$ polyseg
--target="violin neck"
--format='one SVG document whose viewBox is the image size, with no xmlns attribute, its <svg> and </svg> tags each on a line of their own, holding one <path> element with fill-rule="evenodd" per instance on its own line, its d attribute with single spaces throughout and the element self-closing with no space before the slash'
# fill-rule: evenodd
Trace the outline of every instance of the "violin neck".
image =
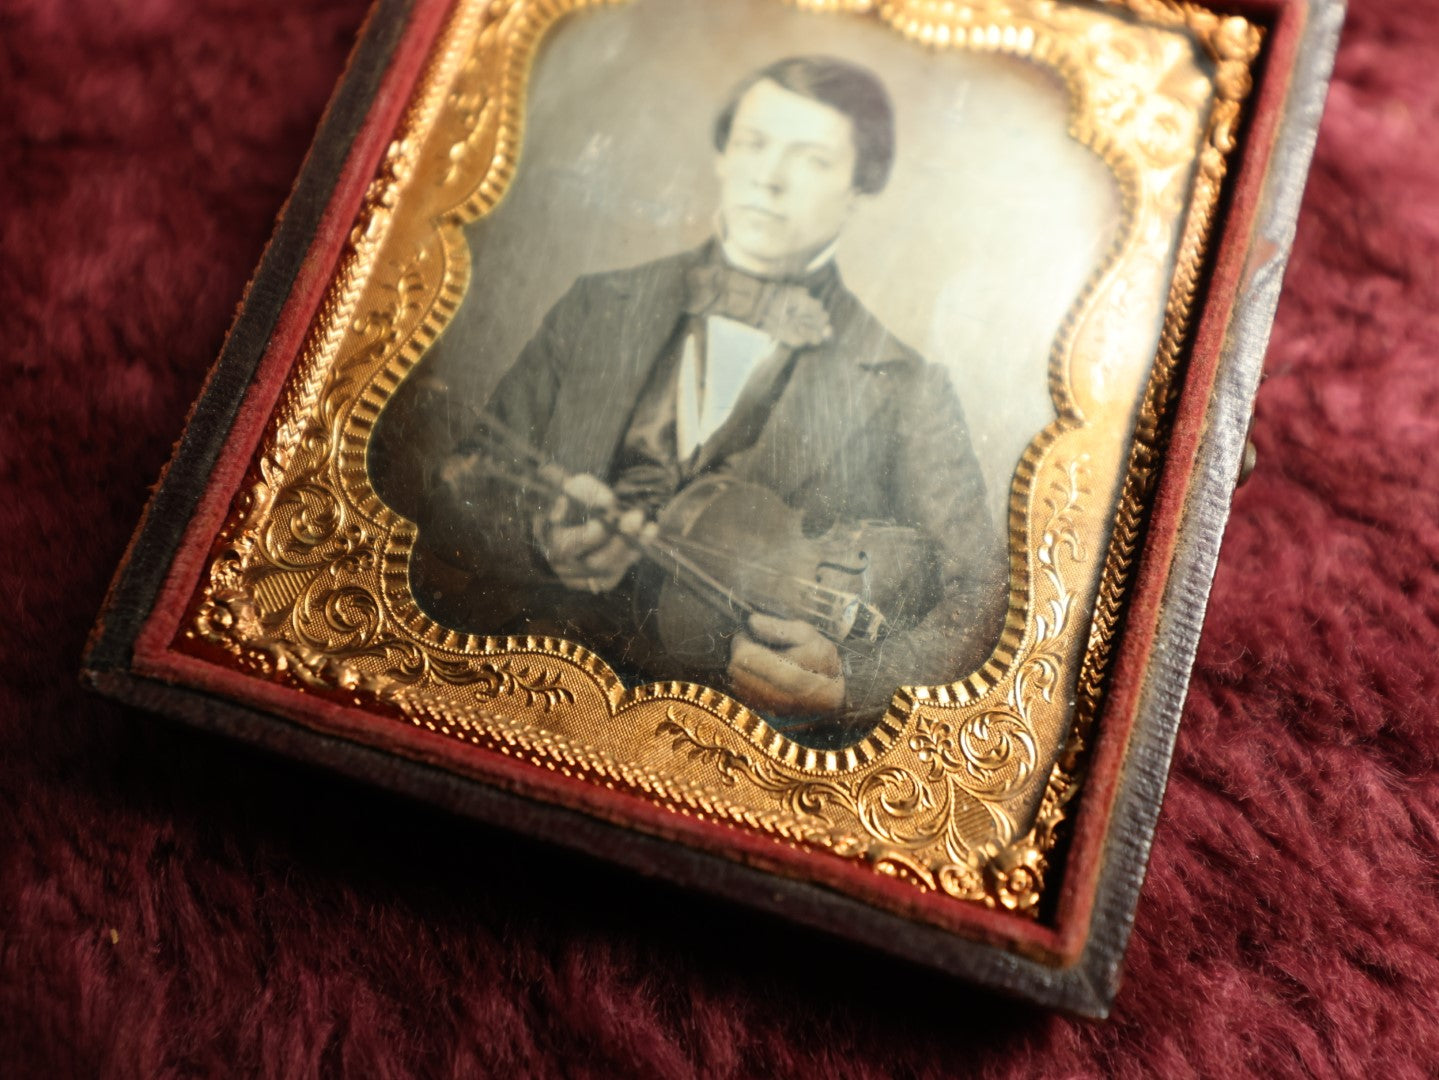
<svg viewBox="0 0 1439 1080">
<path fill-rule="evenodd" d="M 748 578 L 748 586 L 724 581 L 705 570 L 694 556 L 697 544 L 687 538 L 668 538 L 662 535 L 642 545 L 642 555 L 671 574 L 712 607 L 740 618 L 756 613 L 806 622 L 836 643 L 852 640 L 877 641 L 887 628 L 887 622 L 881 612 L 857 594 L 808 582 L 801 583 L 800 595 L 786 602 L 783 598 L 787 590 L 775 586 L 786 576 L 782 571 L 770 569 Z"/>
<path fill-rule="evenodd" d="M 756 613 L 806 622 L 837 643 L 849 640 L 877 641 L 887 627 L 883 614 L 855 593 L 806 584 L 803 603 L 787 604 L 780 600 L 780 589 L 742 589 L 709 573 L 693 555 L 681 549 L 696 544 L 663 536 L 642 540 L 619 530 L 620 510 L 612 507 L 593 511 L 589 520 L 598 520 L 613 534 L 636 546 L 642 557 L 675 577 L 706 603 L 741 620 Z M 527 493 L 559 498 L 570 475 L 505 428 L 499 427 L 499 435 L 490 430 L 480 451 L 487 475 Z"/>
</svg>

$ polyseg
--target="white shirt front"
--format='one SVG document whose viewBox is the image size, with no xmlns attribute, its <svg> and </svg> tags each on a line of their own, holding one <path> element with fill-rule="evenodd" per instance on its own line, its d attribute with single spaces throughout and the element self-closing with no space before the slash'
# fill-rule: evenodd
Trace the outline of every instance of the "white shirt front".
<svg viewBox="0 0 1439 1080">
<path fill-rule="evenodd" d="M 711 315 L 704 318 L 702 359 L 698 334 L 686 335 L 679 369 L 676 438 L 679 458 L 686 461 L 714 434 L 730 415 L 744 387 L 754 372 L 776 350 L 777 342 L 770 335 L 745 323 L 723 316 Z"/>
<path fill-rule="evenodd" d="M 719 315 L 708 315 L 704 319 L 702 357 L 696 333 L 685 336 L 677 386 L 676 438 L 680 461 L 688 460 L 728 418 L 749 379 L 763 362 L 774 353 L 779 343 L 770 335 L 746 323 Z M 812 272 L 834 258 L 837 240 L 819 253 L 806 267 L 806 273 Z M 746 260 L 725 243 L 724 250 L 730 264 L 744 269 Z"/>
</svg>

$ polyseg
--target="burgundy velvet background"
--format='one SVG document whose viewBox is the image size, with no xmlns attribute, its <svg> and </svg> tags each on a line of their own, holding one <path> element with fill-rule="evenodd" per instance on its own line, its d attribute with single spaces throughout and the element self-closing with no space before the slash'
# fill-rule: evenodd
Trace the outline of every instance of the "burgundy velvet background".
<svg viewBox="0 0 1439 1080">
<path fill-rule="evenodd" d="M 483 1071 L 521 1075 L 1228 1075 L 1432 1075 L 1439 1067 L 1439 435 L 1439 147 L 1439 4 L 1359 1 L 1351 14 L 1259 403 L 1257 472 L 1237 498 L 1116 1014 L 1104 1025 L 1057 1018 L 565 855 L 89 697 L 76 683 L 81 647 L 109 577 L 229 322 L 365 10 L 365 0 L 188 3 L 0 0 L 0 551 L 0 1069 L 11 1075 L 411 1074 Z"/>
</svg>

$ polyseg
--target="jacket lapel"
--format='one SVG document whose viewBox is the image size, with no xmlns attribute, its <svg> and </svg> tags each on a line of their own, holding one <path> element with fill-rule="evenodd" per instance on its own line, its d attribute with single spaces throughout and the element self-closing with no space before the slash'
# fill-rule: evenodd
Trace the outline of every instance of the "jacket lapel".
<svg viewBox="0 0 1439 1080">
<path fill-rule="evenodd" d="M 800 351 L 795 360 L 794 369 L 758 438 L 751 447 L 730 459 L 734 468 L 742 475 L 774 490 L 791 503 L 802 501 L 801 496 L 832 465 L 849 443 L 861 442 L 874 430 L 872 422 L 888 401 L 884 371 L 886 362 L 895 359 L 884 352 L 886 334 L 872 318 L 867 318 L 850 293 L 842 288 L 830 307 L 834 334 L 824 346 Z"/>
<path fill-rule="evenodd" d="M 699 256 L 694 251 L 644 267 L 631 274 L 606 275 L 595 280 L 587 302 L 596 321 L 585 320 L 590 332 L 574 345 L 571 363 L 563 376 L 549 438 L 552 454 L 563 466 L 580 471 L 595 471 L 596 463 L 611 462 L 657 360 L 673 335 L 683 312 L 686 272 Z"/>
<path fill-rule="evenodd" d="M 729 416 L 700 448 L 690 472 L 698 473 L 729 457 L 732 452 L 753 444 L 766 425 L 786 375 L 794 361 L 794 350 L 778 345 L 752 372 Z"/>
</svg>

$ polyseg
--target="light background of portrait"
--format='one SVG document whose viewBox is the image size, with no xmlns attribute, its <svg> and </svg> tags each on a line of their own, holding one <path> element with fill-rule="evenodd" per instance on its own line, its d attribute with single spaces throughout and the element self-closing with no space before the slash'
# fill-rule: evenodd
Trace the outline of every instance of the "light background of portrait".
<svg viewBox="0 0 1439 1080">
<path fill-rule="evenodd" d="M 479 405 L 554 303 L 579 275 L 630 266 L 701 244 L 713 232 L 716 197 L 711 123 L 735 84 L 751 71 L 788 55 L 823 53 L 854 60 L 874 70 L 890 90 L 897 112 L 896 165 L 885 191 L 862 207 L 845 232 L 837 256 L 846 283 L 893 333 L 951 372 L 987 482 L 994 525 L 1002 528 L 1012 472 L 1024 447 L 1054 415 L 1047 385 L 1048 357 L 1062 320 L 1113 239 L 1121 215 L 1115 179 L 1097 157 L 1067 134 L 1068 102 L 1062 84 L 1037 64 L 958 51 L 928 52 L 868 19 L 801 13 L 770 0 L 636 0 L 628 5 L 585 11 L 565 18 L 543 45 L 531 81 L 520 167 L 502 204 L 468 229 L 475 270 L 466 300 L 427 361 L 427 370 Z"/>
</svg>

